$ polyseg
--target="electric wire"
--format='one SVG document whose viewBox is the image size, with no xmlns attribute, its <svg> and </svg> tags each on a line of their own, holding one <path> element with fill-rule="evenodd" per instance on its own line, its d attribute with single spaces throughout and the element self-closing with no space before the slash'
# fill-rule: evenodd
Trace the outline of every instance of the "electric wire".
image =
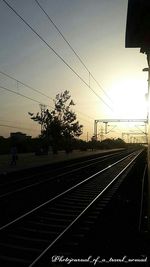
<svg viewBox="0 0 150 267">
<path fill-rule="evenodd" d="M 41 104 L 41 102 L 30 97 L 24 95 L 20 93 L 7 88 L 2 86 L 0 86 L 0 89 L 5 90 L 7 91 L 15 94 L 25 98 L 35 102 L 39 104 Z M 50 108 L 54 108 L 53 107 L 49 105 L 45 105 L 45 106 L 49 106 Z"/>
<path fill-rule="evenodd" d="M 46 46 L 62 61 L 76 76 L 91 90 L 105 105 L 111 110 L 113 109 L 101 98 L 87 82 L 72 68 L 66 61 L 63 57 L 59 55 L 57 51 L 53 50 L 55 49 L 53 48 L 46 42 L 42 36 L 38 33 L 37 32 L 21 15 L 5 0 L 2 0 L 9 8 L 10 9 L 16 14 L 16 16 L 20 18 L 28 28 L 30 28 L 31 31 L 44 43 L 45 43 Z"/>
<path fill-rule="evenodd" d="M 0 127 L 12 128 L 16 129 L 25 130 L 37 132 L 41 131 L 38 129 L 29 128 L 25 127 L 22 127 L 15 125 L 16 126 L 5 124 L 0 124 Z M 4 122 L 9 123 L 7 122 L 12 123 L 16 123 L 12 121 L 4 120 L 0 119 L 0 122 Z M 78 118 L 80 119 L 84 121 L 85 121 L 91 125 L 92 124 L 88 121 L 84 119 Z"/>
<path fill-rule="evenodd" d="M 27 84 L 25 84 L 17 79 L 1 71 L 0 72 L 0 73 L 9 78 L 16 81 L 25 86 L 34 90 L 34 91 L 38 91 L 37 90 L 31 87 Z M 9 89 L 5 87 L 1 88 L 8 91 L 11 91 L 13 93 L 20 94 L 18 95 L 25 97 L 26 99 L 27 97 L 23 95 L 19 93 Z M 78 113 L 89 118 L 94 120 L 95 119 L 91 117 L 86 114 L 82 113 L 84 112 L 77 111 Z M 36 100 L 32 99 L 29 97 L 27 98 L 33 101 L 36 102 L 37 102 Z M 87 120 L 83 119 L 81 120 L 83 120 L 87 122 Z M 45 95 L 45 96 L 49 98 L 49 97 Z M 41 104 L 41 102 L 38 102 L 39 103 Z M 51 105 L 50 107 L 52 108 Z"/>
<path fill-rule="evenodd" d="M 1 71 L 0 70 L 0 74 L 1 74 L 17 82 L 18 83 L 19 83 L 24 86 L 42 95 L 50 99 L 50 100 L 54 100 L 52 98 L 45 94 L 34 88 L 30 86 L 25 83 L 24 83 L 17 79 Z"/>
<path fill-rule="evenodd" d="M 26 86 L 26 87 L 31 89 L 32 90 L 37 92 L 38 90 L 35 89 L 29 85 L 24 83 L 17 79 L 1 71 L 0 70 L 0 74 L 1 74 L 17 82 L 18 82 L 23 85 Z M 86 114 L 82 113 L 84 112 L 76 111 L 80 114 L 82 114 L 82 115 L 94 120 L 95 119 L 91 117 Z M 53 98 L 48 97 L 50 96 L 44 95 L 47 97 L 51 99 Z M 43 94 L 39 92 L 39 93 L 43 95 Z"/>
<path fill-rule="evenodd" d="M 82 64 L 89 74 L 89 81 L 90 81 L 90 76 L 92 77 L 95 82 L 96 82 L 100 89 L 101 89 L 111 102 L 113 101 L 111 99 L 104 90 L 102 86 L 100 84 L 95 78 L 91 72 L 85 64 L 81 58 L 75 50 L 70 43 L 66 38 L 62 32 L 54 22 L 52 19 L 45 10 L 39 2 L 40 1 L 36 0 L 35 1 L 39 7 L 41 9 L 48 19 L 52 24 L 61 36 L 63 39 L 67 44 L 73 52 L 80 62 Z M 90 82 L 89 82 L 89 86 L 90 86 Z"/>
<path fill-rule="evenodd" d="M 5 90 L 7 91 L 15 94 L 25 98 L 35 102 L 39 104 L 41 104 L 41 102 L 39 101 L 24 95 L 18 92 L 16 92 L 12 90 L 2 86 L 0 86 L 0 89 Z M 78 113 L 80 113 L 87 117 L 89 117 L 83 113 L 78 111 Z M 44 106 L 49 106 L 50 108 L 54 108 L 52 106 L 46 105 Z M 88 122 L 88 121 L 84 119 L 80 119 L 87 122 Z M 88 118 L 92 119 L 94 118 L 90 117 Z M 79 117 L 78 118 L 79 120 Z"/>
</svg>

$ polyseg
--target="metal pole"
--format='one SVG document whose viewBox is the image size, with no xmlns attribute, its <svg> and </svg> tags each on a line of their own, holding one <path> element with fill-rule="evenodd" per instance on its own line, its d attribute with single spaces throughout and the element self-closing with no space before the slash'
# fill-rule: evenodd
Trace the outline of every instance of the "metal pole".
<svg viewBox="0 0 150 267">
<path fill-rule="evenodd" d="M 150 52 L 147 53 L 148 69 L 148 232 L 150 236 Z"/>
<path fill-rule="evenodd" d="M 97 122 L 99 121 L 95 120 L 94 123 L 94 135 L 97 141 Z"/>
<path fill-rule="evenodd" d="M 105 134 L 109 133 L 107 131 L 108 122 L 104 122 L 105 124 Z"/>
<path fill-rule="evenodd" d="M 40 106 L 41 112 L 41 134 L 42 136 L 43 128 L 43 118 L 46 106 L 47 105 L 42 104 L 38 105 Z"/>
<path fill-rule="evenodd" d="M 88 131 L 87 133 L 87 143 L 88 141 Z"/>
</svg>

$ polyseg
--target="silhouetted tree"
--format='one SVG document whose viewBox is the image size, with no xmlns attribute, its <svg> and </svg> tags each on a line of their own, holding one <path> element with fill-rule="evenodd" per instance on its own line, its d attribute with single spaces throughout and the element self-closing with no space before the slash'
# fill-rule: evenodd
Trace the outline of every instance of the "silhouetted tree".
<svg viewBox="0 0 150 267">
<path fill-rule="evenodd" d="M 38 112 L 35 116 L 33 113 L 29 113 L 31 119 L 39 123 L 40 124 L 42 124 L 42 128 L 41 137 L 45 142 L 47 145 L 51 144 L 53 149 L 53 152 L 56 153 L 58 148 L 58 144 L 63 141 L 65 145 L 66 152 L 69 152 L 71 149 L 71 143 L 73 138 L 78 137 L 82 134 L 82 130 L 83 126 L 79 124 L 79 123 L 76 119 L 76 115 L 74 111 L 73 112 L 71 108 L 75 105 L 72 99 L 70 99 L 71 97 L 70 93 L 67 90 L 62 93 L 56 95 L 54 102 L 55 105 L 54 110 L 50 111 L 48 109 L 44 111 L 43 110 L 43 115 Z"/>
<path fill-rule="evenodd" d="M 111 148 L 109 149 L 114 148 L 122 148 L 126 147 L 126 143 L 121 138 L 113 139 L 108 138 L 106 139 L 102 141 L 101 140 L 100 147 L 102 148 L 106 148 L 104 149 Z"/>
</svg>

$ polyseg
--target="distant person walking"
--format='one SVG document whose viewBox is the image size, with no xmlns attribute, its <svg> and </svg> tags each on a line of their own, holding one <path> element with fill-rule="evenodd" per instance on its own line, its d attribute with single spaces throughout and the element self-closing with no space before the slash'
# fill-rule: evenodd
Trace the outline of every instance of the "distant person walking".
<svg viewBox="0 0 150 267">
<path fill-rule="evenodd" d="M 17 154 L 17 150 L 16 146 L 13 146 L 11 149 L 11 166 L 16 165 L 16 163 L 18 158 Z"/>
</svg>

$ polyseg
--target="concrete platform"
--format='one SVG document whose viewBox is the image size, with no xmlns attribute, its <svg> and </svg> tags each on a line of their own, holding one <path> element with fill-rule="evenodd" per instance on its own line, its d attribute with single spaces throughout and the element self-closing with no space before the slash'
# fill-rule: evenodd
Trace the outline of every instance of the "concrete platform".
<svg viewBox="0 0 150 267">
<path fill-rule="evenodd" d="M 48 155 L 43 155 L 37 156 L 33 153 L 18 154 L 18 159 L 16 165 L 12 166 L 11 165 L 11 155 L 0 155 L 0 174 L 11 172 L 24 169 L 43 165 L 57 162 L 64 161 L 72 159 L 86 156 L 91 155 L 93 155 L 101 153 L 106 153 L 117 150 L 119 149 L 110 149 L 108 150 L 91 150 L 83 151 L 75 150 L 71 153 L 68 154 L 67 155 L 65 151 L 59 151 L 58 154 L 55 155 L 50 152 Z"/>
</svg>

